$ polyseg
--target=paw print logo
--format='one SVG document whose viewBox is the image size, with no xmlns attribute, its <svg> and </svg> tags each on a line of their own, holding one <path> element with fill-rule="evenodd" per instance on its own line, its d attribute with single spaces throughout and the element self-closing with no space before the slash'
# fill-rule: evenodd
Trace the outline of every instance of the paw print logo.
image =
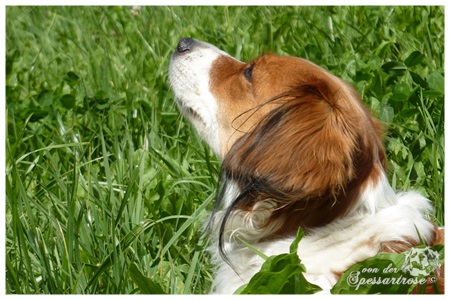
<svg viewBox="0 0 450 300">
<path fill-rule="evenodd" d="M 411 248 L 404 252 L 405 256 L 405 260 L 402 266 L 402 270 L 403 272 L 415 277 L 420 276 L 427 276 L 437 268 L 439 268 L 441 265 L 439 261 L 439 252 L 435 251 L 428 247 L 422 248 Z"/>
</svg>

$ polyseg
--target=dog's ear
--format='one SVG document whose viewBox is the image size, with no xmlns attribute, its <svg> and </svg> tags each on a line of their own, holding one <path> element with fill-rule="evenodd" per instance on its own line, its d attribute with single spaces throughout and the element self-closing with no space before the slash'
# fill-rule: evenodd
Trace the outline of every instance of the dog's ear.
<svg viewBox="0 0 450 300">
<path fill-rule="evenodd" d="M 253 130 L 240 138 L 233 146 L 224 160 L 223 167 L 226 176 L 238 184 L 240 188 L 247 195 L 241 195 L 233 205 L 242 209 L 250 209 L 258 201 L 272 200 L 280 203 L 274 214 L 295 214 L 294 218 L 299 226 L 314 226 L 326 223 L 346 212 L 358 194 L 358 187 L 365 182 L 367 178 L 380 171 L 385 159 L 380 137 L 381 128 L 366 110 L 355 92 L 348 86 L 332 86 L 324 80 L 320 80 L 298 86 L 270 101 L 279 105 L 265 116 Z"/>
</svg>

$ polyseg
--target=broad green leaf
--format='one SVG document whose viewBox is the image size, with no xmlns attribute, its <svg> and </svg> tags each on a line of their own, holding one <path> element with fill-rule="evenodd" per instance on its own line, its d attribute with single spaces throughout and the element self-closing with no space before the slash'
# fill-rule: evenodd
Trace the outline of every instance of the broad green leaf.
<svg viewBox="0 0 450 300">
<path fill-rule="evenodd" d="M 66 94 L 62 96 L 60 100 L 64 108 L 69 109 L 73 109 L 71 108 L 75 107 L 76 100 L 74 96 L 70 94 Z"/>
<path fill-rule="evenodd" d="M 42 107 L 49 106 L 52 104 L 53 100 L 53 94 L 52 92 L 48 90 L 44 90 L 39 94 L 38 99 L 39 105 Z"/>
<path fill-rule="evenodd" d="M 392 122 L 392 121 L 394 118 L 394 109 L 390 105 L 386 103 L 387 104 L 382 104 L 380 112 L 380 117 L 383 122 Z"/>
<path fill-rule="evenodd" d="M 258 273 L 254 275 L 248 284 L 238 289 L 235 293 L 246 294 L 312 294 L 321 290 L 321 288 L 307 281 L 303 274 L 307 270 L 301 262 L 297 254 L 298 245 L 304 234 L 300 228 L 295 238 L 290 247 L 290 253 L 271 256 L 265 261 Z"/>
<path fill-rule="evenodd" d="M 408 68 L 412 67 L 421 63 L 425 57 L 426 56 L 419 51 L 414 51 L 405 59 L 404 63 Z"/>
<path fill-rule="evenodd" d="M 416 116 L 417 114 L 417 109 L 415 108 L 410 108 L 408 109 L 404 109 L 397 114 L 396 117 L 397 118 L 401 120 L 411 118 Z"/>
<path fill-rule="evenodd" d="M 392 76 L 400 76 L 404 75 L 407 69 L 407 68 L 404 63 L 396 61 L 390 61 L 392 62 L 388 62 L 382 65 L 382 69 L 387 73 Z"/>
<path fill-rule="evenodd" d="M 245 284 L 241 286 L 232 294 L 242 294 L 242 293 L 246 288 L 248 285 L 249 284 Z"/>
<path fill-rule="evenodd" d="M 49 111 L 47 110 L 34 108 L 34 109 L 29 110 L 33 113 L 32 114 L 30 118 L 29 117 L 30 122 L 35 122 L 45 117 L 49 114 Z"/>
<path fill-rule="evenodd" d="M 391 99 L 396 101 L 403 102 L 408 101 L 411 91 L 411 86 L 404 82 L 399 82 L 395 85 L 394 89 Z"/>
<path fill-rule="evenodd" d="M 94 97 L 98 104 L 105 104 L 107 103 L 109 99 L 107 94 L 104 90 L 100 90 L 98 91 L 97 91 Z"/>
<path fill-rule="evenodd" d="M 65 77 L 66 78 L 64 78 L 68 85 L 73 88 L 80 82 L 80 76 L 75 73 L 71 71 L 69 71 Z"/>
<path fill-rule="evenodd" d="M 75 73 L 71 71 L 70 70 L 67 74 L 66 79 L 68 81 L 79 81 L 80 79 L 80 77 Z"/>
<path fill-rule="evenodd" d="M 438 98 L 443 96 L 443 93 L 439 91 L 435 90 L 426 90 L 423 92 L 423 96 L 425 97 L 432 98 Z"/>
<path fill-rule="evenodd" d="M 436 72 L 434 72 L 428 76 L 427 81 L 429 86 L 432 90 L 436 91 L 442 95 L 444 94 L 444 78 L 440 73 Z"/>
<path fill-rule="evenodd" d="M 428 86 L 427 82 L 418 74 L 410 71 L 409 74 L 410 74 L 412 79 L 415 83 L 419 85 L 423 88 L 427 88 Z"/>
<path fill-rule="evenodd" d="M 306 270 L 295 253 L 283 254 L 269 257 L 263 265 L 260 271 L 256 274 L 255 274 L 247 285 L 241 292 L 241 294 L 312 294 L 321 290 L 321 288 L 307 281 L 303 274 Z"/>
</svg>

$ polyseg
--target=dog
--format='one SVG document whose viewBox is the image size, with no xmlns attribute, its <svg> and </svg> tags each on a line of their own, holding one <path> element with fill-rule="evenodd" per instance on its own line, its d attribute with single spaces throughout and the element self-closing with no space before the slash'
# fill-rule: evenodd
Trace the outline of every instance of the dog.
<svg viewBox="0 0 450 300">
<path fill-rule="evenodd" d="M 399 253 L 422 242 L 428 245 L 443 243 L 443 232 L 426 218 L 434 213 L 430 201 L 415 191 L 396 193 L 390 185 L 385 172 L 386 159 L 382 140 L 383 127 L 364 105 L 357 93 L 349 84 L 313 63 L 301 58 L 264 54 L 247 63 L 241 62 L 211 44 L 191 38 L 181 38 L 171 58 L 169 69 L 169 78 L 179 109 L 222 161 L 221 179 L 215 208 L 208 226 L 215 233 L 214 243 L 210 250 L 216 268 L 212 293 L 231 293 L 247 282 L 261 267 L 264 260 L 248 248 L 247 243 L 268 256 L 287 253 L 299 227 L 304 229 L 305 235 L 298 245 L 298 255 L 306 268 L 306 279 L 329 292 L 342 273 L 355 263 L 373 256 L 382 251 Z"/>
</svg>

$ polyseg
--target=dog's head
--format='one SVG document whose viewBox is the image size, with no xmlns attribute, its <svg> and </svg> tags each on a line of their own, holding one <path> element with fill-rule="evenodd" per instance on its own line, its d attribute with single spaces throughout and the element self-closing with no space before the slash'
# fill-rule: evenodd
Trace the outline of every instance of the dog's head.
<svg viewBox="0 0 450 300">
<path fill-rule="evenodd" d="M 309 227 L 324 225 L 352 210 L 366 186 L 375 186 L 384 167 L 385 157 L 381 139 L 382 131 L 381 125 L 373 118 L 351 86 L 322 68 L 310 62 L 299 58 L 264 54 L 247 63 L 241 62 L 212 45 L 190 38 L 182 38 L 179 43 L 170 63 L 170 79 L 178 105 L 203 138 L 222 159 L 224 178 L 238 187 L 238 193 L 225 203 L 227 213 L 224 221 L 235 210 L 251 212 L 265 202 L 270 202 L 270 216 L 264 223 L 277 222 L 279 226 L 268 235 L 297 231 L 298 226 Z"/>
</svg>

